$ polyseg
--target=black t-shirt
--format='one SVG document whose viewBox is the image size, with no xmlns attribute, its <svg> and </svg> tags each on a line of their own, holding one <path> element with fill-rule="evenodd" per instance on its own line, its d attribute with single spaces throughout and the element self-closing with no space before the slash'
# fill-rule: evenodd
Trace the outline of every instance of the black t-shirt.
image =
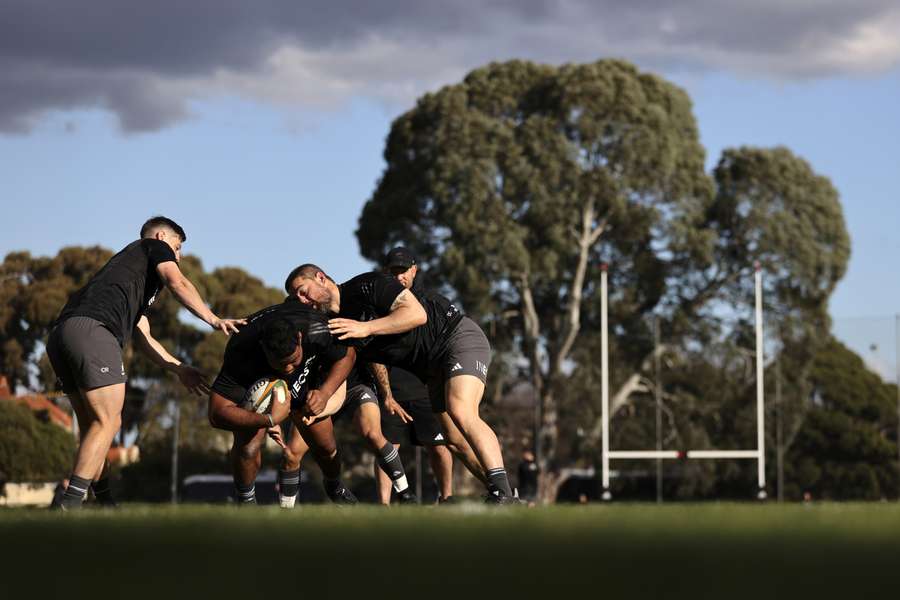
<svg viewBox="0 0 900 600">
<path fill-rule="evenodd" d="M 146 313 L 164 286 L 156 270 L 159 264 L 177 259 L 169 244 L 156 239 L 146 238 L 131 243 L 108 261 L 100 271 L 95 274 L 85 286 L 72 295 L 58 317 L 57 322 L 76 316 L 89 317 L 104 324 L 116 337 L 123 348 L 129 340 L 140 317 Z"/>
<path fill-rule="evenodd" d="M 427 315 L 426 323 L 409 331 L 398 334 L 375 336 L 357 341 L 360 360 L 401 367 L 419 372 L 426 367 L 429 360 L 443 353 L 448 335 L 458 325 L 463 315 L 447 298 L 435 293 L 413 290 L 414 294 L 422 305 Z M 340 285 L 340 317 L 363 321 L 368 321 L 389 315 L 392 304 L 405 288 L 392 276 L 376 272 L 370 272 L 359 275 Z"/>
<path fill-rule="evenodd" d="M 326 316 L 291 298 L 282 303 L 264 309 L 250 316 L 237 334 L 233 335 L 227 344 L 222 367 L 212 387 L 219 394 L 237 403 L 243 400 L 247 390 L 254 382 L 264 377 L 284 378 L 290 384 L 292 400 L 304 402 L 311 377 L 316 375 L 320 369 L 327 369 L 335 362 L 346 356 L 347 347 L 339 343 L 329 331 Z M 290 376 L 285 377 L 272 369 L 267 360 L 260 344 L 261 335 L 267 323 L 276 318 L 285 318 L 291 321 L 302 335 L 303 363 Z"/>
</svg>

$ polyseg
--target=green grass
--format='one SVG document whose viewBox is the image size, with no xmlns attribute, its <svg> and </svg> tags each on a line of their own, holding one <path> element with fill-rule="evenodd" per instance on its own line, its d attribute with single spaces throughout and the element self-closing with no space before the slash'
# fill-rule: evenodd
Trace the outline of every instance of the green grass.
<svg viewBox="0 0 900 600">
<path fill-rule="evenodd" d="M 77 514 L 57 514 L 42 510 L 0 509 L 0 598 L 63 598 L 67 587 L 78 597 L 161 598 L 271 597 L 314 598 L 475 598 L 501 595 L 528 598 L 662 598 L 719 599 L 894 598 L 900 578 L 900 504 L 755 505 L 751 504 L 653 505 L 599 505 L 526 509 L 474 506 L 380 509 L 368 506 L 344 511 L 328 506 L 302 508 L 289 512 L 265 508 L 127 506 L 117 511 L 85 510 Z"/>
</svg>

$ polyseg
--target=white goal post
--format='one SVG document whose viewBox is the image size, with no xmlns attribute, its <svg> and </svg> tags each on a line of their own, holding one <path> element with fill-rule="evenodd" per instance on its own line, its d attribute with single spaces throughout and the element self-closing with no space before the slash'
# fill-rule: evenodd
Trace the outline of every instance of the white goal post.
<svg viewBox="0 0 900 600">
<path fill-rule="evenodd" d="M 764 392 L 764 362 L 762 296 L 762 278 L 760 265 L 756 263 L 755 268 L 755 320 L 756 344 L 757 445 L 756 449 L 728 450 L 609 450 L 609 358 L 608 335 L 608 268 L 605 264 L 601 266 L 601 377 L 602 399 L 602 496 L 604 500 L 611 500 L 609 461 L 615 459 L 639 460 L 644 459 L 747 459 L 756 460 L 758 465 L 758 498 L 763 501 L 766 497 L 765 480 Z"/>
</svg>

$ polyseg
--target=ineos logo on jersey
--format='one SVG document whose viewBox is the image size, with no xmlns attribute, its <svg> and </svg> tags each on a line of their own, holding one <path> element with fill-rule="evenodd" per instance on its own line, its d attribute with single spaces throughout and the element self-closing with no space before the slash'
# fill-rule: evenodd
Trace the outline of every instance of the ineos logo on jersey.
<svg viewBox="0 0 900 600">
<path fill-rule="evenodd" d="M 303 386 L 306 382 L 311 368 L 311 363 L 315 360 L 316 356 L 315 355 L 305 360 L 304 365 L 304 369 L 293 383 L 291 387 L 291 393 L 294 398 L 299 398 L 299 395 Z"/>
</svg>

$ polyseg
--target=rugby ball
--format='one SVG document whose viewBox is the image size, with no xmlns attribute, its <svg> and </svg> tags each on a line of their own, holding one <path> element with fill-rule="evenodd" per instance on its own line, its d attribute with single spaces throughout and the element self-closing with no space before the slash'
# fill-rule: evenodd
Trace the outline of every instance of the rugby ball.
<svg viewBox="0 0 900 600">
<path fill-rule="evenodd" d="M 283 405 L 287 400 L 289 396 L 288 384 L 284 380 L 278 379 L 269 380 L 264 378 L 255 382 L 251 385 L 246 394 L 243 403 L 243 408 L 256 413 L 262 414 L 270 411 L 274 402 Z"/>
</svg>

